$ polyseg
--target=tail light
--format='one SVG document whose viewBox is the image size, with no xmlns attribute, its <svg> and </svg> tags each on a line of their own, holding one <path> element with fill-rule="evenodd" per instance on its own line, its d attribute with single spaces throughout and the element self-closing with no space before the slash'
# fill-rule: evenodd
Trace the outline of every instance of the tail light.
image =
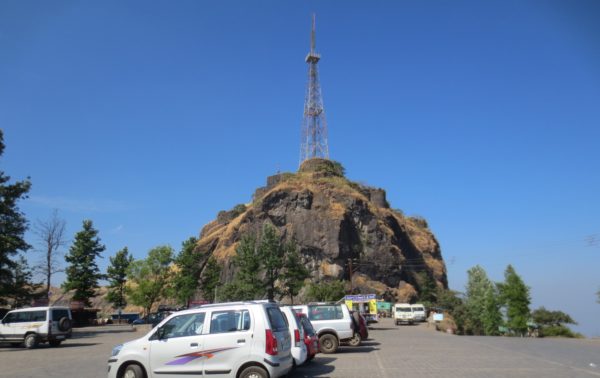
<svg viewBox="0 0 600 378">
<path fill-rule="evenodd" d="M 272 355 L 274 356 L 278 354 L 278 351 L 277 340 L 274 335 L 270 329 L 267 329 L 266 332 L 265 351 L 268 355 Z"/>
<path fill-rule="evenodd" d="M 295 346 L 298 347 L 300 346 L 300 331 L 297 329 L 295 329 L 294 332 L 294 336 Z"/>
</svg>

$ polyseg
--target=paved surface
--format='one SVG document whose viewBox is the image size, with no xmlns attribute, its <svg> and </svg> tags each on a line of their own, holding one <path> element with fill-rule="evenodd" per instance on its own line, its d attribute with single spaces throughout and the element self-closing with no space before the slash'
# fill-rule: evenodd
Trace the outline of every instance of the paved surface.
<svg viewBox="0 0 600 378">
<path fill-rule="evenodd" d="M 303 377 L 367 377 L 371 378 L 416 377 L 422 378 L 429 377 L 451 378 L 456 377 L 483 377 L 487 378 L 504 377 L 600 377 L 600 340 L 590 340 L 532 339 L 496 337 L 472 337 L 443 334 L 427 328 L 425 324 L 410 326 L 395 326 L 390 319 L 384 319 L 369 332 L 373 340 L 366 341 L 363 346 L 356 348 L 346 347 L 334 355 L 317 355 L 315 362 L 301 367 L 290 376 L 294 378 Z"/>
<path fill-rule="evenodd" d="M 395 326 L 390 319 L 385 319 L 370 331 L 371 340 L 366 341 L 362 347 L 341 347 L 339 353 L 332 355 L 319 354 L 312 363 L 298 368 L 289 378 L 312 377 L 361 377 L 374 378 L 415 377 L 424 378 L 483 377 L 487 378 L 506 377 L 600 377 L 600 340 L 529 339 L 494 337 L 466 337 L 449 335 L 433 331 L 424 325 L 414 326 Z M 0 344 L 0 377 L 23 378 L 33 377 L 90 378 L 106 378 L 107 359 L 113 346 L 143 335 L 143 331 L 131 332 L 129 328 L 113 326 L 75 330 L 74 339 L 68 340 L 58 349 L 45 346 L 32 350 L 13 348 L 6 344 Z"/>
</svg>

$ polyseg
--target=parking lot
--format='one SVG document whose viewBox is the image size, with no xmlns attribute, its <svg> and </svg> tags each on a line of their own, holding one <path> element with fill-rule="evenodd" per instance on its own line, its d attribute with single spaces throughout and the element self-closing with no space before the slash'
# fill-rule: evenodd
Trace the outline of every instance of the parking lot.
<svg viewBox="0 0 600 378">
<path fill-rule="evenodd" d="M 435 332 L 424 324 L 416 326 L 395 326 L 391 319 L 384 319 L 370 331 L 371 339 L 366 341 L 359 347 L 342 347 L 337 354 L 330 355 L 318 354 L 314 361 L 300 367 L 292 373 L 289 377 L 367 377 L 371 378 L 414 377 L 528 377 L 538 376 L 551 377 L 600 377 L 600 340 L 588 340 L 527 339 L 496 337 L 462 337 Z M 113 345 L 142 336 L 143 330 L 131 331 L 130 327 L 108 326 L 104 327 L 75 329 L 74 337 L 57 348 L 51 348 L 45 345 L 33 350 L 14 348 L 7 344 L 0 345 L 0 377 L 57 377 L 66 378 L 77 377 L 102 378 L 106 377 L 107 360 Z"/>
</svg>

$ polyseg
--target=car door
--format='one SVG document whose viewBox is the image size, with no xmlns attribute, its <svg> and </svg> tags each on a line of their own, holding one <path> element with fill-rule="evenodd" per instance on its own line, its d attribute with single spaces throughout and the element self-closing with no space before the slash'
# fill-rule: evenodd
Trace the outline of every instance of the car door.
<svg viewBox="0 0 600 378">
<path fill-rule="evenodd" d="M 150 359 L 151 377 L 170 378 L 181 378 L 182 376 L 197 375 L 202 375 L 204 361 L 207 355 L 203 350 L 203 341 L 204 325 L 206 312 L 197 312 L 178 315 L 171 318 L 164 324 L 159 327 L 149 340 L 150 349 L 149 353 Z"/>
<path fill-rule="evenodd" d="M 241 361 L 247 361 L 250 357 L 253 340 L 253 319 L 251 319 L 250 312 L 247 308 L 237 308 L 239 309 L 217 310 L 211 311 L 210 318 L 209 334 L 205 335 L 205 350 L 212 355 L 205 358 L 204 374 L 214 378 L 235 376 L 235 369 Z"/>
<path fill-rule="evenodd" d="M 17 319 L 18 313 L 8 313 L 1 322 L 0 327 L 0 340 L 8 340 L 15 339 L 17 335 L 16 334 Z"/>
</svg>

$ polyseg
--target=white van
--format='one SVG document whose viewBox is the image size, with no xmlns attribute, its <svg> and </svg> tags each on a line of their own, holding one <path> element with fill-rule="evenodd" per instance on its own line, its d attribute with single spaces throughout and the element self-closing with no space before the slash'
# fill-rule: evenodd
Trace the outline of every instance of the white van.
<svg viewBox="0 0 600 378">
<path fill-rule="evenodd" d="M 308 354 L 306 345 L 304 342 L 304 330 L 296 312 L 292 310 L 292 308 L 288 306 L 281 306 L 280 308 L 287 320 L 291 339 L 291 351 L 294 361 L 294 365 L 298 366 L 304 363 L 307 359 Z"/>
<path fill-rule="evenodd" d="M 411 306 L 415 322 L 416 321 L 421 322 L 425 322 L 426 320 L 426 312 L 425 307 L 421 304 L 412 304 Z"/>
<path fill-rule="evenodd" d="M 277 304 L 270 302 L 254 302 L 250 301 L 205 305 L 192 309 L 174 313 L 165 319 L 143 337 L 115 347 L 109 360 L 108 378 L 164 378 L 197 375 L 204 375 L 216 378 L 224 377 L 235 378 L 276 378 L 288 373 L 292 369 L 291 342 L 289 330 L 284 317 Z"/>
<path fill-rule="evenodd" d="M 27 349 L 35 348 L 38 344 L 47 342 L 52 346 L 59 346 L 66 339 L 71 337 L 72 329 L 72 317 L 69 307 L 31 307 L 22 309 L 13 310 L 7 313 L 0 323 L 0 342 L 8 342 L 16 346 L 23 344 Z"/>
<path fill-rule="evenodd" d="M 405 324 L 411 324 L 415 321 L 414 316 L 411 305 L 407 303 L 398 303 L 394 305 L 393 312 L 395 323 L 396 325 Z"/>
</svg>

